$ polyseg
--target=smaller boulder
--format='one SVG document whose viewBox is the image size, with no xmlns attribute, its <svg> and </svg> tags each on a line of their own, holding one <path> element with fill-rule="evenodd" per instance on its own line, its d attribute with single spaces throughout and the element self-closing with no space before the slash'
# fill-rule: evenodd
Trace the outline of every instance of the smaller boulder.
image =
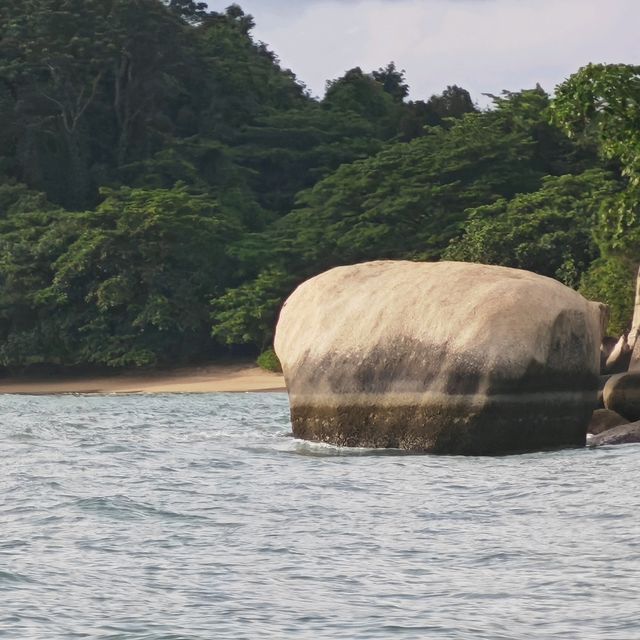
<svg viewBox="0 0 640 640">
<path fill-rule="evenodd" d="M 640 339 L 638 339 L 638 331 L 636 330 L 630 333 L 628 343 L 631 344 L 631 336 L 633 333 L 634 337 L 633 348 L 630 355 L 630 360 L 628 368 L 629 371 L 640 371 Z"/>
<path fill-rule="evenodd" d="M 589 446 L 595 447 L 596 446 L 615 445 L 635 443 L 640 443 L 640 421 L 618 426 L 596 435 L 589 439 Z"/>
<path fill-rule="evenodd" d="M 605 362 L 604 368 L 600 370 L 602 373 L 613 374 L 625 372 L 628 370 L 634 345 L 629 345 L 627 334 L 621 336 L 615 345 L 611 350 Z M 605 348 L 608 349 L 607 345 Z"/>
<path fill-rule="evenodd" d="M 600 375 L 598 379 L 598 389 L 597 404 L 596 409 L 605 409 L 603 395 L 603 391 L 607 381 L 612 377 L 612 374 L 605 375 Z"/>
<path fill-rule="evenodd" d="M 587 430 L 587 433 L 596 435 L 615 427 L 629 423 L 629 421 L 615 412 L 608 409 L 599 409 L 594 412 L 592 418 Z"/>
<path fill-rule="evenodd" d="M 640 419 L 640 372 L 629 372 L 611 376 L 611 377 L 606 383 L 603 390 L 603 399 L 605 408 L 615 412 L 632 422 Z"/>
<path fill-rule="evenodd" d="M 614 349 L 618 343 L 618 339 L 614 337 L 609 336 L 605 336 L 602 341 L 600 349 L 600 360 L 601 374 L 604 374 L 606 370 L 606 364 Z"/>
</svg>

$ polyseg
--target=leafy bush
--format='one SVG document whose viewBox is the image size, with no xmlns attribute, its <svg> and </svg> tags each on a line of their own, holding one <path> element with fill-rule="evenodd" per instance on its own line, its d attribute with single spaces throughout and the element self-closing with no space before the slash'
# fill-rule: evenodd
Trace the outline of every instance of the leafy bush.
<svg viewBox="0 0 640 640">
<path fill-rule="evenodd" d="M 544 179 L 541 188 L 536 192 L 516 195 L 512 200 L 501 199 L 492 204 L 469 210 L 465 234 L 451 243 L 443 255 L 448 259 L 493 264 L 529 270 L 558 279 L 568 286 L 577 288 L 582 274 L 599 254 L 593 235 L 597 222 L 597 213 L 605 200 L 618 190 L 618 183 L 606 173 L 599 170 L 589 170 L 579 175 L 549 176 Z"/>
<path fill-rule="evenodd" d="M 274 350 L 273 349 L 269 349 L 261 353 L 256 362 L 259 367 L 268 371 L 279 373 L 281 373 L 282 369 L 281 364 Z"/>
<path fill-rule="evenodd" d="M 618 256 L 600 258 L 594 262 L 582 278 L 579 290 L 582 295 L 589 299 L 609 304 L 611 314 L 607 331 L 609 335 L 618 336 L 629 328 L 633 313 L 637 264 L 631 262 Z"/>
</svg>

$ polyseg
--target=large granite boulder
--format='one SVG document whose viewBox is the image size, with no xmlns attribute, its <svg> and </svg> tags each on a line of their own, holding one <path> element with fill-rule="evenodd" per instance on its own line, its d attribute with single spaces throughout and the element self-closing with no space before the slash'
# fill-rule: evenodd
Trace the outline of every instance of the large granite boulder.
<svg viewBox="0 0 640 640">
<path fill-rule="evenodd" d="M 596 404 L 603 308 L 554 280 L 516 269 L 454 262 L 420 263 L 400 261 L 380 261 L 333 269 L 302 284 L 284 304 L 276 330 L 275 349 L 281 361 L 289 393 L 294 436 L 346 446 L 389 447 L 448 454 L 498 454 L 570 446 L 584 446 L 587 426 Z"/>
</svg>

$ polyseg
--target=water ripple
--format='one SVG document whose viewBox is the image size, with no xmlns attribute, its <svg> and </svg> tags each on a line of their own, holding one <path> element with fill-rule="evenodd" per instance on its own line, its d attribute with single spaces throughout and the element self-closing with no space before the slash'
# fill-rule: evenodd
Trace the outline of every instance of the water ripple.
<svg viewBox="0 0 640 640">
<path fill-rule="evenodd" d="M 634 640 L 640 637 L 640 492 L 637 486 L 640 446 L 562 451 L 497 458 L 434 457 L 306 443 L 291 438 L 285 394 L 215 394 L 207 395 L 65 396 L 48 397 L 4 396 L 0 444 L 3 454 L 3 473 L 0 477 L 0 639 L 86 638 L 139 640 L 280 639 L 351 639 Z"/>
</svg>

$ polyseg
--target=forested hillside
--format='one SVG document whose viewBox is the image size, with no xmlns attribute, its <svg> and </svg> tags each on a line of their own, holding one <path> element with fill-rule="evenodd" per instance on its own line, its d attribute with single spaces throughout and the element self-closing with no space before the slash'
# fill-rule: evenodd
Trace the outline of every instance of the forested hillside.
<svg viewBox="0 0 640 640">
<path fill-rule="evenodd" d="M 404 73 L 392 63 L 370 72 L 356 68 L 329 82 L 323 99 L 313 99 L 291 71 L 282 68 L 274 52 L 252 37 L 253 19 L 234 4 L 223 13 L 209 12 L 205 4 L 186 0 L 26 0 L 16 4 L 0 0 L 0 366 L 13 370 L 39 364 L 66 366 L 140 366 L 205 360 L 228 354 L 257 354 L 269 347 L 280 303 L 300 281 L 333 266 L 380 258 L 471 260 L 530 269 L 557 279 L 613 306 L 612 332 L 621 331 L 629 319 L 633 296 L 633 275 L 640 259 L 640 68 L 626 65 L 585 67 L 559 87 L 554 101 L 539 87 L 493 97 L 493 107 L 478 111 L 466 90 L 453 85 L 427 100 L 411 101 Z"/>
</svg>

